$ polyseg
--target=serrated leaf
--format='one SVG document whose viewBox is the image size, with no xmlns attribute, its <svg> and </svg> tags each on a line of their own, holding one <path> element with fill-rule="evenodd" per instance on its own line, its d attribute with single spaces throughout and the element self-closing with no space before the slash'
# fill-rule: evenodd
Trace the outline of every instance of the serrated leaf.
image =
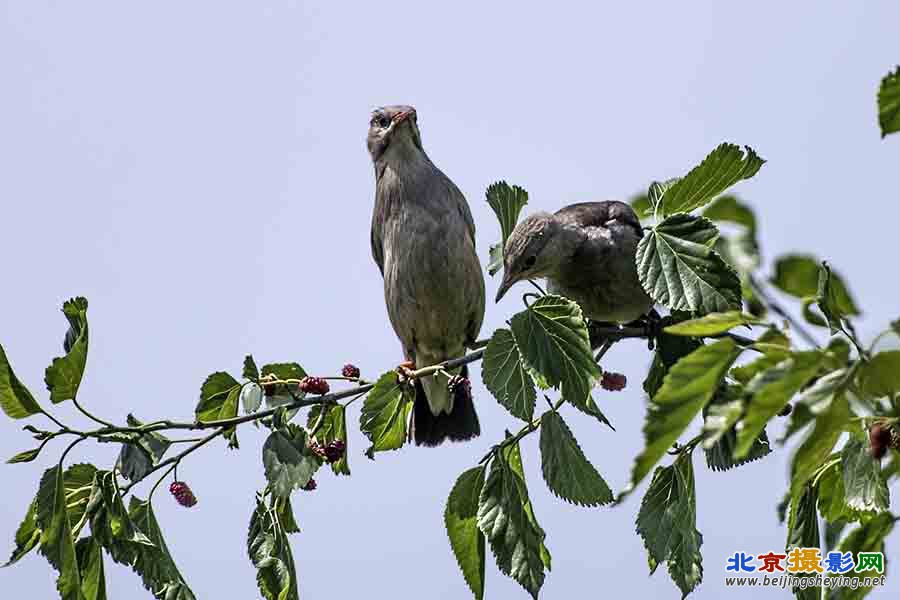
<svg viewBox="0 0 900 600">
<path fill-rule="evenodd" d="M 278 520 L 285 533 L 291 534 L 301 532 L 293 511 L 291 498 L 274 498 L 273 503 Z"/>
<path fill-rule="evenodd" d="M 276 497 L 289 497 L 293 490 L 304 487 L 321 464 L 321 459 L 307 447 L 307 436 L 304 429 L 288 423 L 286 426 L 271 433 L 266 440 L 262 449 L 262 459 L 264 466 L 265 474 L 272 492 Z"/>
<path fill-rule="evenodd" d="M 485 477 L 484 468 L 479 466 L 468 470 L 461 474 L 450 493 L 444 513 L 444 520 L 451 547 L 466 582 L 476 599 L 482 600 L 484 596 L 485 546 L 484 535 L 478 526 L 478 510 L 479 500 Z"/>
<path fill-rule="evenodd" d="M 366 452 L 372 456 L 376 452 L 400 449 L 407 439 L 407 426 L 414 399 L 408 385 L 400 380 L 396 371 L 388 371 L 379 377 L 374 387 L 367 396 L 364 402 L 360 417 L 360 429 L 373 444 Z"/>
<path fill-rule="evenodd" d="M 85 600 L 107 600 L 104 566 L 102 558 L 101 546 L 91 536 L 80 539 L 76 544 L 76 552 L 78 565 L 81 575 L 82 594 Z"/>
<path fill-rule="evenodd" d="M 57 589 L 62 600 L 84 600 L 81 588 L 81 580 L 69 516 L 66 507 L 66 495 L 63 472 L 61 466 L 56 466 L 48 471 L 53 481 L 53 496 L 51 513 L 40 538 L 40 550 L 59 573 L 57 581 Z"/>
<path fill-rule="evenodd" d="M 770 444 L 765 429 L 754 443 L 747 456 L 739 460 L 733 459 L 733 452 L 737 442 L 737 435 L 735 425 L 743 413 L 744 405 L 741 399 L 743 391 L 740 385 L 725 385 L 717 391 L 712 401 L 704 408 L 703 443 L 707 466 L 714 471 L 725 471 L 765 457 L 771 452 Z"/>
<path fill-rule="evenodd" d="M 663 330 L 670 334 L 675 335 L 701 337 L 708 337 L 723 334 L 736 327 L 743 325 L 760 323 L 762 321 L 751 315 L 745 314 L 740 311 L 730 311 L 718 313 L 711 313 L 697 319 L 683 321 L 667 327 Z"/>
<path fill-rule="evenodd" d="M 821 377 L 811 385 L 796 396 L 795 405 L 805 405 L 813 416 L 821 414 L 828 410 L 834 397 L 846 383 L 847 369 L 838 369 Z"/>
<path fill-rule="evenodd" d="M 252 356 L 248 354 L 245 357 L 243 365 L 242 374 L 243 378 L 254 382 L 258 380 L 260 376 L 257 366 Z"/>
<path fill-rule="evenodd" d="M 69 466 L 63 473 L 63 484 L 67 508 L 68 517 L 72 527 L 72 538 L 77 538 L 84 524 L 85 514 L 91 496 L 95 487 L 94 482 L 97 471 L 93 465 L 82 463 Z M 36 527 L 42 531 L 46 531 L 52 518 L 55 497 L 56 471 L 49 468 L 42 476 L 35 500 L 35 517 Z"/>
<path fill-rule="evenodd" d="M 530 422 L 533 418 L 536 395 L 534 382 L 526 369 L 512 333 L 507 329 L 497 329 L 485 350 L 482 366 L 482 377 L 485 385 L 498 401 L 504 407 L 515 417 Z"/>
<path fill-rule="evenodd" d="M 649 405 L 647 417 L 643 430 L 646 442 L 645 448 L 637 458 L 633 467 L 631 481 L 627 493 L 637 486 L 684 431 L 706 404 L 710 401 L 731 365 L 740 354 L 741 350 L 731 339 L 726 338 L 700 348 L 678 361 L 665 377 L 663 384 Z"/>
<path fill-rule="evenodd" d="M 671 466 L 657 468 L 642 502 L 637 518 L 637 532 L 643 540 L 648 554 L 651 575 L 660 563 L 666 562 L 671 577 L 681 591 L 684 599 L 702 580 L 703 571 L 700 550 L 703 540 L 702 535 L 696 528 L 696 500 L 691 453 L 682 453 Z"/>
<path fill-rule="evenodd" d="M 662 211 L 664 215 L 690 211 L 708 204 L 717 196 L 739 181 L 753 177 L 765 162 L 749 146 L 745 146 L 746 152 L 734 144 L 724 143 L 717 147 L 696 167 L 666 190 L 662 200 Z"/>
<path fill-rule="evenodd" d="M 153 546 L 152 542 L 135 523 L 125 507 L 114 473 L 110 471 L 97 471 L 89 503 L 91 519 L 91 533 L 111 555 L 117 562 L 121 562 L 114 552 L 115 549 L 122 548 L 134 552 L 133 546 Z"/>
<path fill-rule="evenodd" d="M 539 591 L 543 584 L 545 563 L 542 553 L 544 533 L 532 519 L 520 488 L 526 484 L 511 466 L 508 452 L 500 451 L 494 458 L 480 494 L 477 515 L 477 524 L 489 542 L 498 566 L 502 573 L 513 578 L 537 600 Z"/>
<path fill-rule="evenodd" d="M 490 247 L 490 263 L 488 267 L 489 274 L 492 276 L 503 267 L 503 252 L 507 239 L 515 227 L 522 208 L 527 204 L 528 194 L 524 189 L 518 186 L 511 186 L 503 181 L 491 184 L 486 190 L 486 199 L 497 217 L 501 227 L 501 242 Z"/>
<path fill-rule="evenodd" d="M 250 521 L 247 544 L 248 554 L 253 564 L 257 569 L 257 584 L 265 600 L 299 600 L 298 581 L 295 565 L 287 535 L 277 520 L 272 517 L 273 509 L 269 508 L 258 498 L 256 507 Z"/>
<path fill-rule="evenodd" d="M 179 571 L 167 547 L 160 527 L 149 501 L 143 501 L 132 495 L 129 506 L 129 517 L 142 534 L 149 540 L 150 544 L 136 543 L 128 544 L 128 552 L 123 556 L 132 559 L 127 563 L 142 579 L 145 588 L 154 592 L 157 598 L 168 600 L 195 600 L 195 596 Z M 113 555 L 114 560 L 121 562 Z"/>
<path fill-rule="evenodd" d="M 157 432 L 150 432 L 141 434 L 134 433 L 128 434 L 129 442 L 123 444 L 118 458 L 117 467 L 120 473 L 126 478 L 135 481 L 143 479 L 154 466 L 158 464 L 172 443 L 163 435 Z M 139 427 L 144 424 L 132 415 L 128 413 L 126 420 L 129 427 Z"/>
<path fill-rule="evenodd" d="M 344 442 L 345 450 L 341 458 L 330 465 L 334 474 L 351 475 L 347 459 L 349 451 L 346 424 L 346 406 L 339 404 L 326 407 L 327 413 L 314 437 L 324 446 L 337 441 Z M 311 433 L 321 414 L 322 405 L 318 405 L 311 408 L 309 412 L 307 427 Z"/>
<path fill-rule="evenodd" d="M 827 410 L 816 417 L 815 426 L 795 453 L 792 461 L 791 474 L 791 493 L 795 496 L 799 494 L 804 486 L 825 462 L 843 432 L 851 413 L 846 395 L 843 391 L 838 391 Z"/>
<path fill-rule="evenodd" d="M 26 463 L 35 460 L 38 456 L 44 445 L 39 446 L 39 447 L 18 453 L 6 461 L 7 464 Z"/>
<path fill-rule="evenodd" d="M 867 362 L 861 364 L 859 374 L 859 381 L 862 391 L 869 396 L 877 398 L 892 395 L 900 392 L 900 350 L 890 350 L 876 354 Z"/>
<path fill-rule="evenodd" d="M 653 361 L 643 384 L 643 388 L 649 397 L 653 397 L 661 386 L 665 376 L 674 364 L 701 346 L 703 341 L 696 339 L 670 335 L 662 331 L 657 337 Z M 664 329 L 666 323 L 678 322 L 671 315 L 660 322 Z"/>
<path fill-rule="evenodd" d="M 712 222 L 705 218 L 679 213 L 669 217 L 644 235 L 638 246 L 636 260 L 639 277 L 643 287 L 654 300 L 672 309 L 703 313 L 720 312 L 741 309 L 741 284 L 735 272 L 710 246 L 718 236 L 718 232 Z"/>
<path fill-rule="evenodd" d="M 2 567 L 6 567 L 15 563 L 26 555 L 37 546 L 41 538 L 42 530 L 39 526 L 36 518 L 37 514 L 37 501 L 35 498 L 31 503 L 24 519 L 17 529 L 14 540 L 15 546 L 9 560 Z"/>
<path fill-rule="evenodd" d="M 829 466 L 823 469 L 820 475 L 816 477 L 818 496 L 817 505 L 822 518 L 829 522 L 834 522 L 842 520 L 855 521 L 860 518 L 860 513 L 847 505 L 846 500 L 840 455 L 831 455 L 828 460 Z"/>
<path fill-rule="evenodd" d="M 1 344 L 0 347 L 0 407 L 7 416 L 14 419 L 20 419 L 41 412 L 41 408 L 29 390 L 22 384 L 13 371 Z"/>
<path fill-rule="evenodd" d="M 229 397 L 233 392 L 235 396 L 233 400 L 235 414 L 237 397 L 240 391 L 240 384 L 230 374 L 223 372 L 215 372 L 206 379 L 201 389 L 200 399 L 195 410 L 195 416 L 198 421 L 213 421 L 228 417 L 221 416 L 223 411 L 230 414 L 232 401 Z"/>
<path fill-rule="evenodd" d="M 275 363 L 264 365 L 261 370 L 261 378 L 269 375 L 273 375 L 281 380 L 294 379 L 301 379 L 307 376 L 306 372 L 298 363 L 292 362 Z"/>
<path fill-rule="evenodd" d="M 86 364 L 88 351 L 88 324 L 86 314 L 88 306 L 87 300 L 81 296 L 69 300 L 64 303 L 62 310 L 69 323 L 69 328 L 64 342 L 65 356 L 54 358 L 50 366 L 45 370 L 45 382 L 50 393 L 50 402 L 57 403 L 75 398 L 80 385 Z"/>
<path fill-rule="evenodd" d="M 747 385 L 747 391 L 752 394 L 747 404 L 745 415 L 737 425 L 738 434 L 734 457 L 738 459 L 745 457 L 756 440 L 764 429 L 769 420 L 777 415 L 791 399 L 798 392 L 818 373 L 823 361 L 822 353 L 816 351 L 794 353 L 792 357 L 780 362 L 775 366 L 755 376 Z"/>
<path fill-rule="evenodd" d="M 647 197 L 647 201 L 649 205 L 648 216 L 656 213 L 661 206 L 665 194 L 673 185 L 679 181 L 678 177 L 662 181 L 653 181 L 648 188 Z"/>
<path fill-rule="evenodd" d="M 789 551 L 795 548 L 821 548 L 821 541 L 818 520 L 816 509 L 817 501 L 817 489 L 813 486 L 806 486 L 801 496 L 792 496 L 788 521 L 788 531 L 785 550 Z M 808 586 L 804 587 L 794 586 L 793 590 L 796 596 L 802 600 L 813 600 L 819 598 L 820 592 L 818 588 Z"/>
<path fill-rule="evenodd" d="M 885 541 L 891 533 L 895 525 L 895 517 L 889 513 L 882 513 L 860 525 L 850 532 L 839 545 L 838 550 L 843 553 L 849 552 L 855 557 L 862 553 L 880 552 L 885 555 L 885 568 L 887 568 L 887 556 L 885 552 Z M 849 582 L 851 584 L 833 591 L 840 594 L 829 595 L 829 599 L 842 600 L 860 600 L 875 588 L 862 586 L 865 577 L 870 577 L 875 574 L 871 572 L 856 573 L 849 570 L 844 576 L 858 580 Z"/>
<path fill-rule="evenodd" d="M 583 506 L 597 506 L 607 504 L 613 501 L 613 495 L 608 485 L 594 467 L 587 459 L 566 423 L 556 411 L 550 410 L 541 417 L 540 442 L 543 477 L 549 488 L 555 495 L 571 503 Z"/>
<path fill-rule="evenodd" d="M 886 511 L 890 507 L 889 492 L 886 480 L 882 476 L 880 460 L 874 458 L 869 450 L 868 444 L 857 436 L 851 435 L 841 453 L 841 468 L 843 476 L 844 492 L 846 503 L 852 510 L 880 512 Z"/>
<path fill-rule="evenodd" d="M 889 134 L 900 131 L 900 67 L 897 67 L 893 72 L 889 72 L 882 80 L 878 93 L 878 117 L 882 139 Z"/>
<path fill-rule="evenodd" d="M 577 304 L 559 296 L 548 295 L 540 298 L 523 311 L 515 315 L 511 321 L 512 333 L 524 363 L 531 373 L 536 374 L 538 382 L 561 389 L 563 398 L 587 414 L 596 415 L 596 409 L 590 396 L 590 390 L 601 373 L 592 356 L 588 332 L 580 309 Z"/>
</svg>

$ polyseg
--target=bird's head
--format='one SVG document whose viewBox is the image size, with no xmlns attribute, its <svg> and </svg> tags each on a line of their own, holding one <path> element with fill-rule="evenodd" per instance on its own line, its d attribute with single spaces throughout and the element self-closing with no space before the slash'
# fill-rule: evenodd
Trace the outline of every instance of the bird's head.
<svg viewBox="0 0 900 600">
<path fill-rule="evenodd" d="M 371 117 L 367 138 L 367 146 L 373 161 L 377 162 L 385 153 L 389 147 L 397 147 L 406 146 L 410 149 L 417 149 L 423 151 L 420 134 L 417 124 L 417 116 L 416 111 L 412 106 L 398 105 L 380 107 L 374 110 Z"/>
<path fill-rule="evenodd" d="M 504 275 L 496 297 L 498 302 L 514 284 L 520 281 L 544 277 L 553 271 L 557 265 L 559 249 L 555 241 L 561 227 L 549 213 L 540 212 L 531 215 L 519 223 L 507 239 L 504 250 Z"/>
</svg>

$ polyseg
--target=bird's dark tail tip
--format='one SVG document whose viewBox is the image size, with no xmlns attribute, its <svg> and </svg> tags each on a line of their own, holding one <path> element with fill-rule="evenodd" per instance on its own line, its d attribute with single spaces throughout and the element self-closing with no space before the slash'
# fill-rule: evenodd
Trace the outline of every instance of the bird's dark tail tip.
<svg viewBox="0 0 900 600">
<path fill-rule="evenodd" d="M 410 438 L 419 446 L 437 446 L 448 440 L 453 441 L 464 441 L 472 439 L 480 435 L 480 424 L 468 386 L 458 385 L 454 392 L 453 409 L 449 414 L 433 415 L 429 407 L 428 401 L 421 383 L 417 380 L 415 384 L 416 394 L 411 422 Z M 465 365 L 460 373 L 464 377 L 468 377 L 468 369 Z"/>
</svg>

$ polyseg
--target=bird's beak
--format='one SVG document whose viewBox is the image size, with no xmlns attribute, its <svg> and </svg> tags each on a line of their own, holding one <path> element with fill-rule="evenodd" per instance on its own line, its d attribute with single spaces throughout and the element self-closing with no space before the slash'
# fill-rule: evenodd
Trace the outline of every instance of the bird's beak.
<svg viewBox="0 0 900 600">
<path fill-rule="evenodd" d="M 414 114 L 415 114 L 415 110 L 408 110 L 398 114 L 392 119 L 392 123 L 394 126 L 398 125 L 402 122 L 407 119 Z"/>
<path fill-rule="evenodd" d="M 504 276 L 496 295 L 495 302 L 499 302 L 502 298 L 512 286 L 516 283 L 516 279 L 510 276 L 508 271 L 504 271 Z"/>
</svg>

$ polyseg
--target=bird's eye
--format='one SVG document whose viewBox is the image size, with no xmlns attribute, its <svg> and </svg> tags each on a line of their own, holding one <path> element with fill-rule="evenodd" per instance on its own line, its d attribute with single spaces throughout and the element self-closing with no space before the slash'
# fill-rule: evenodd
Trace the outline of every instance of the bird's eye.
<svg viewBox="0 0 900 600">
<path fill-rule="evenodd" d="M 536 262 L 536 257 L 533 255 L 527 257 L 524 262 L 524 268 L 527 269 L 533 268 Z"/>
<path fill-rule="evenodd" d="M 389 125 L 390 121 L 387 117 L 383 115 L 379 115 L 376 119 L 376 124 L 381 127 L 386 127 Z"/>
</svg>

